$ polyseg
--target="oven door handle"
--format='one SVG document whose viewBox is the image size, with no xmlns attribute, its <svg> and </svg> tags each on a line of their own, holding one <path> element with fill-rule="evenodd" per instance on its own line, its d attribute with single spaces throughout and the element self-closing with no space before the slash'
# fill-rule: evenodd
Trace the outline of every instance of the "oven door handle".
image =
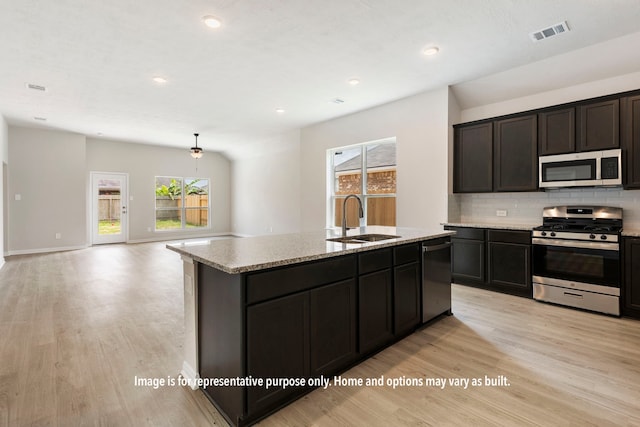
<svg viewBox="0 0 640 427">
<path fill-rule="evenodd" d="M 586 241 L 551 239 L 533 238 L 532 243 L 533 245 L 550 246 L 574 248 L 596 249 L 601 250 L 619 251 L 619 244 L 617 243 Z"/>
</svg>

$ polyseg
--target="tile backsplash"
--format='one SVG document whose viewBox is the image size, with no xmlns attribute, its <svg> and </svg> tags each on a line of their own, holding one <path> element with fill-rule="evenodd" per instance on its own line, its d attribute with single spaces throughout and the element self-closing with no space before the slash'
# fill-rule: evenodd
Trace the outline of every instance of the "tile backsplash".
<svg viewBox="0 0 640 427">
<path fill-rule="evenodd" d="M 449 197 L 448 222 L 491 223 L 520 224 L 538 224 L 542 222 L 542 209 L 547 206 L 564 205 L 593 205 L 622 207 L 624 227 L 640 229 L 640 190 L 623 190 L 619 188 L 573 188 L 567 189 L 548 190 L 541 192 L 453 194 Z M 497 210 L 506 211 L 506 216 L 496 216 Z"/>
</svg>

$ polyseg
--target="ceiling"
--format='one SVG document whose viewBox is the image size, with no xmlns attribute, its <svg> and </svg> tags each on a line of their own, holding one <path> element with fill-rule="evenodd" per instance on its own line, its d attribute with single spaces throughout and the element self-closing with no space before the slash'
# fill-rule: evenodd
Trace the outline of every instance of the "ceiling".
<svg viewBox="0 0 640 427">
<path fill-rule="evenodd" d="M 489 76 L 610 40 L 639 32 L 640 10 L 637 0 L 452 0 L 118 0 L 100 1 L 68 0 L 0 0 L 0 112 L 10 124 L 67 130 L 92 137 L 182 147 L 193 145 L 193 132 L 200 132 L 199 144 L 209 151 L 220 151 L 233 158 L 248 147 L 265 143 L 279 134 L 432 89 L 452 85 L 463 108 L 498 98 L 496 87 L 505 83 L 504 76 L 491 80 Z M 566 20 L 572 31 L 534 44 L 529 33 Z M 222 27 L 214 30 L 204 25 L 201 18 L 212 14 L 222 19 Z M 576 78 L 598 77 L 598 59 L 594 57 L 595 70 L 580 70 Z M 629 45 L 617 58 L 624 63 L 634 56 Z M 422 55 L 423 48 L 436 45 L 441 51 L 435 56 Z M 47 87 L 45 92 L 26 88 L 26 83 Z M 156 75 L 168 79 L 163 85 L 152 81 Z M 356 86 L 347 83 L 352 77 L 361 80 Z"/>
</svg>

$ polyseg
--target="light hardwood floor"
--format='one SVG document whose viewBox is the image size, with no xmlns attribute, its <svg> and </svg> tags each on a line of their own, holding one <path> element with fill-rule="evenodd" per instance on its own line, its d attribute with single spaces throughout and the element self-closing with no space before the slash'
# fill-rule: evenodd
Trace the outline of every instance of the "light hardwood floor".
<svg viewBox="0 0 640 427">
<path fill-rule="evenodd" d="M 135 387 L 134 377 L 176 378 L 182 363 L 183 318 L 182 305 L 182 266 L 179 256 L 158 243 L 131 245 L 109 245 L 77 251 L 10 258 L 0 272 L 0 426 L 141 426 L 200 426 L 227 425 L 201 392 L 181 387 Z M 347 378 L 481 378 L 507 378 L 510 386 L 428 387 L 331 387 L 326 390 L 316 390 L 261 422 L 260 426 L 459 426 L 475 425 L 536 426 L 640 426 L 640 321 L 615 318 L 548 305 L 526 299 L 453 285 L 453 316 L 441 319 L 343 374 Z"/>
</svg>

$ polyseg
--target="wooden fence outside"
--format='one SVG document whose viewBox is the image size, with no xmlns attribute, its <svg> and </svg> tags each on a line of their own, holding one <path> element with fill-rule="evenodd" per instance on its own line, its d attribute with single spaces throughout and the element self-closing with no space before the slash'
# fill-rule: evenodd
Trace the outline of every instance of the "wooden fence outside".
<svg viewBox="0 0 640 427">
<path fill-rule="evenodd" d="M 121 195 L 99 195 L 98 200 L 98 216 L 100 221 L 119 221 L 121 213 Z"/>
<path fill-rule="evenodd" d="M 367 207 L 367 224 L 371 225 L 396 226 L 396 197 L 370 197 L 366 199 Z M 347 226 L 352 227 L 357 227 L 359 223 L 357 201 L 351 198 L 347 203 Z M 342 220 L 342 210 L 344 198 L 338 196 L 335 200 L 335 211 L 334 225 L 340 227 Z"/>
<path fill-rule="evenodd" d="M 204 227 L 208 225 L 208 195 L 187 195 L 185 198 L 185 222 L 187 226 Z M 170 219 L 180 221 L 182 213 L 182 198 L 177 198 L 173 200 L 167 196 L 156 197 L 156 207 L 163 208 L 171 208 L 173 209 L 159 210 L 156 211 L 156 219 Z"/>
</svg>

